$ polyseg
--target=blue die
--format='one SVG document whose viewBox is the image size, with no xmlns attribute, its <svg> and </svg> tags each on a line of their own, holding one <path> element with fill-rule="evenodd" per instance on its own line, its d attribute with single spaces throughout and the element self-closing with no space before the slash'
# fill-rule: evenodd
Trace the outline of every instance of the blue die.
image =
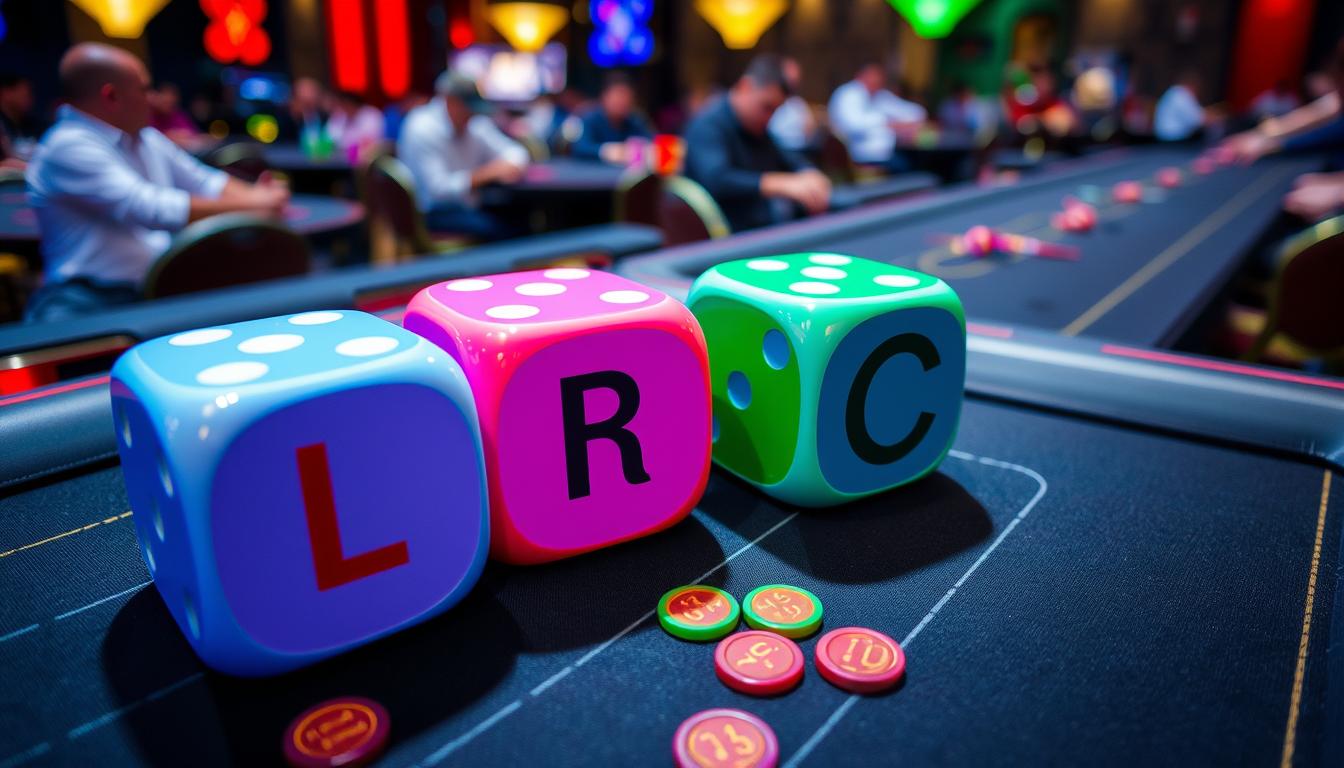
<svg viewBox="0 0 1344 768">
<path fill-rule="evenodd" d="M 476 583 L 488 548 L 488 512 L 480 433 L 472 395 L 459 365 L 432 344 L 386 321 L 355 311 L 328 311 L 286 316 L 186 332 L 137 345 L 116 361 L 111 384 L 115 429 L 142 555 L 164 602 L 197 653 L 211 668 L 238 675 L 274 674 L 317 661 L 432 617 L 454 604 Z"/>
</svg>

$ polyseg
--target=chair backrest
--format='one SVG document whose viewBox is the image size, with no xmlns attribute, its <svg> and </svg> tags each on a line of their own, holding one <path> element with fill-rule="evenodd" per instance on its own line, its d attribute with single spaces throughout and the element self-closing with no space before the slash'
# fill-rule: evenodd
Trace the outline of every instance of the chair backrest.
<svg viewBox="0 0 1344 768">
<path fill-rule="evenodd" d="M 206 163 L 216 168 L 223 170 L 244 181 L 254 182 L 265 172 L 270 169 L 261 146 L 251 142 L 240 142 L 223 145 L 213 150 L 205 157 Z"/>
<path fill-rule="evenodd" d="M 847 145 L 828 125 L 818 125 L 818 144 L 817 157 L 819 170 L 837 183 L 853 183 L 856 179 L 855 165 Z"/>
<path fill-rule="evenodd" d="M 1313 356 L 1336 358 L 1344 356 L 1344 301 L 1339 300 L 1344 287 L 1344 216 L 1322 221 L 1288 242 L 1281 251 L 1277 272 L 1271 288 L 1268 319 L 1262 339 L 1266 344 L 1274 334 L 1280 335 Z"/>
<path fill-rule="evenodd" d="M 528 135 L 520 135 L 515 138 L 528 151 L 531 161 L 535 163 L 547 162 L 551 157 L 551 153 L 550 149 L 544 141 L 535 137 Z"/>
<path fill-rule="evenodd" d="M 146 280 L 145 293 L 147 298 L 156 298 L 305 274 L 310 270 L 311 258 L 308 244 L 301 236 L 281 224 L 248 214 L 225 214 L 205 219 L 188 226 L 177 235 L 168 251 L 155 262 Z"/>
<path fill-rule="evenodd" d="M 392 156 L 377 157 L 370 165 L 366 180 L 366 214 L 372 226 L 384 227 L 395 240 L 415 253 L 425 253 L 433 250 L 423 217 L 417 203 L 414 178 L 403 162 Z"/>
<path fill-rule="evenodd" d="M 642 224 L 655 227 L 661 227 L 660 212 L 664 186 L 664 178 L 647 170 L 631 169 L 622 175 L 618 183 L 614 199 L 614 220 L 624 222 Z"/>
<path fill-rule="evenodd" d="M 659 199 L 659 223 L 665 234 L 667 246 L 725 237 L 731 234 L 731 230 L 721 210 L 710 194 L 699 184 L 685 177 L 671 176 L 664 179 L 663 192 Z"/>
</svg>

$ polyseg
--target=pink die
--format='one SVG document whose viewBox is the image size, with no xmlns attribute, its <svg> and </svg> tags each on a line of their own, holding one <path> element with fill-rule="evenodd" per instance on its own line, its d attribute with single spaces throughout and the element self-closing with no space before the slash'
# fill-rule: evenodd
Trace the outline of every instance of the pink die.
<svg viewBox="0 0 1344 768">
<path fill-rule="evenodd" d="M 647 535 L 675 524 L 687 515 L 703 494 L 710 464 L 710 404 L 707 349 L 699 324 L 685 306 L 664 294 L 609 273 L 570 267 L 457 280 L 430 286 L 413 297 L 403 325 L 451 354 L 465 371 L 479 410 L 488 478 L 492 532 L 491 555 L 512 563 L 546 562 Z"/>
</svg>

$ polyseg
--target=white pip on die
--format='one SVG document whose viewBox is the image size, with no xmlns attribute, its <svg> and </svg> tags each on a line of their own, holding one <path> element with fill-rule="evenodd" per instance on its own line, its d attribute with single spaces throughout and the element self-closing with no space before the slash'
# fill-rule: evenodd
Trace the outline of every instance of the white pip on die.
<svg viewBox="0 0 1344 768">
<path fill-rule="evenodd" d="M 113 367 L 111 388 L 117 440 L 142 556 L 167 607 L 202 660 L 214 669 L 240 675 L 273 674 L 317 661 L 429 618 L 456 603 L 478 579 L 488 548 L 488 508 L 475 404 L 460 366 L 440 349 L 402 328 L 365 313 L 343 310 L 304 313 L 197 330 L 149 341 L 127 351 Z"/>
</svg>

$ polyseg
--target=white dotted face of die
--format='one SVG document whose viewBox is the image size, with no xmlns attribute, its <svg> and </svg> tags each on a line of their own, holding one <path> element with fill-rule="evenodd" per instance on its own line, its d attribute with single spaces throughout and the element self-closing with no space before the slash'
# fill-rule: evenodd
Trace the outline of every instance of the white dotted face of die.
<svg viewBox="0 0 1344 768">
<path fill-rule="evenodd" d="M 269 373 L 269 367 L 264 363 L 253 361 L 235 361 L 211 366 L 199 372 L 196 377 L 198 383 L 207 386 L 232 386 L 252 382 Z"/>
<path fill-rule="evenodd" d="M 564 293 L 568 290 L 567 286 L 560 283 L 552 282 L 531 282 L 521 284 L 515 287 L 514 291 L 521 296 L 535 297 L 556 296 Z"/>
<path fill-rule="evenodd" d="M 900 289 L 908 289 L 919 285 L 919 280 L 913 276 L 894 274 L 888 274 L 886 275 L 879 275 L 873 278 L 875 283 L 884 287 Z"/>
<path fill-rule="evenodd" d="M 853 262 L 851 257 L 835 254 L 813 254 L 808 257 L 808 261 L 814 264 L 833 267 L 844 266 Z"/>
<path fill-rule="evenodd" d="M 343 313 L 332 311 L 317 311 L 300 314 L 291 317 L 287 320 L 290 324 L 298 326 L 310 326 L 323 325 L 335 322 L 343 318 Z"/>
<path fill-rule="evenodd" d="M 458 292 L 477 292 L 486 290 L 492 287 L 493 283 L 489 280 L 474 278 L 454 280 L 444 284 L 444 288 L 449 291 Z"/>
<path fill-rule="evenodd" d="M 184 347 L 199 346 L 218 342 L 229 338 L 234 334 L 231 330 L 219 328 L 208 328 L 185 332 L 172 337 L 168 342 L 172 346 Z"/>
<path fill-rule="evenodd" d="M 245 339 L 236 346 L 239 351 L 247 354 L 256 355 L 274 354 L 291 350 L 301 346 L 305 340 L 303 336 L 296 334 L 270 334 Z"/>
<path fill-rule="evenodd" d="M 338 344 L 334 349 L 337 354 L 348 357 L 365 358 L 385 354 L 392 351 L 398 347 L 400 342 L 395 338 L 388 336 L 366 336 L 347 340 Z"/>
<path fill-rule="evenodd" d="M 565 281 L 580 280 L 588 278 L 591 274 L 589 270 L 580 268 L 553 268 L 545 270 L 542 274 L 546 278 L 552 280 L 561 280 Z"/>
<path fill-rule="evenodd" d="M 540 308 L 532 305 L 522 304 L 507 304 L 494 306 L 485 310 L 485 314 L 492 319 L 501 320 L 518 320 L 530 318 L 540 313 Z"/>
</svg>

